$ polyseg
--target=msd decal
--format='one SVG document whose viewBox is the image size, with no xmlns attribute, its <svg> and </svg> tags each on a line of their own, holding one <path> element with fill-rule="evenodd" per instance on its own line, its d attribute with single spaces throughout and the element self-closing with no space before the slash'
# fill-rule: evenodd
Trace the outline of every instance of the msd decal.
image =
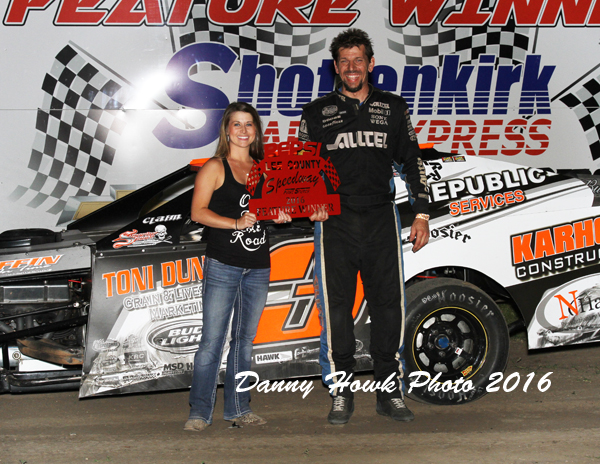
<svg viewBox="0 0 600 464">
<path fill-rule="evenodd" d="M 186 23 L 194 2 L 193 0 L 173 0 L 167 9 L 160 0 L 117 0 L 112 7 L 102 0 L 12 0 L 7 9 L 4 20 L 4 25 L 24 25 L 30 12 L 37 10 L 45 10 L 52 4 L 58 4 L 54 24 L 63 26 L 84 25 L 92 26 L 105 25 L 135 26 L 148 25 L 182 26 Z M 269 26 L 279 17 L 293 25 L 304 26 L 349 26 L 359 17 L 359 11 L 349 9 L 356 0 L 303 0 L 299 2 L 294 0 L 241 0 L 237 9 L 231 9 L 229 0 L 209 0 L 207 12 L 210 19 L 216 24 L 232 24 L 241 25 L 254 21 L 255 25 Z"/>
<path fill-rule="evenodd" d="M 557 346 L 595 341 L 600 339 L 600 274 L 593 274 L 567 283 L 557 288 L 550 289 L 544 296 L 536 309 L 535 317 L 528 328 L 530 342 L 530 346 L 539 348 Z"/>
<path fill-rule="evenodd" d="M 512 264 L 515 270 L 516 277 L 521 280 L 544 276 L 548 274 L 565 272 L 571 269 L 597 264 L 600 260 L 600 217 L 594 217 L 582 220 L 511 236 Z"/>
</svg>

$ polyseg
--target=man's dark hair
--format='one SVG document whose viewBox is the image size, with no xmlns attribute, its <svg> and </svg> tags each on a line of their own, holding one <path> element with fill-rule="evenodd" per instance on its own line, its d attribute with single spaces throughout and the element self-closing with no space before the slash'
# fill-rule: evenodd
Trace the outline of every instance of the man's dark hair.
<svg viewBox="0 0 600 464">
<path fill-rule="evenodd" d="M 339 58 L 339 50 L 348 48 L 357 47 L 364 45 L 367 58 L 369 62 L 374 54 L 371 40 L 367 33 L 357 28 L 350 28 L 336 36 L 333 40 L 330 46 L 330 51 L 335 62 L 337 63 Z"/>
</svg>

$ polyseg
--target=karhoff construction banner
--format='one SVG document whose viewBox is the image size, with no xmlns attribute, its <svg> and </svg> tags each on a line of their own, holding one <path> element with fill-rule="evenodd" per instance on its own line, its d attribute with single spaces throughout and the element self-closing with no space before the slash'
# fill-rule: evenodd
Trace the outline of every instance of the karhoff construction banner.
<svg viewBox="0 0 600 464">
<path fill-rule="evenodd" d="M 212 157 L 223 110 L 233 100 L 249 101 L 261 111 L 267 142 L 277 143 L 296 137 L 302 105 L 334 89 L 335 79 L 329 48 L 332 38 L 347 27 L 362 27 L 374 40 L 375 65 L 371 81 L 380 88 L 403 95 L 408 102 L 420 143 L 432 143 L 443 152 L 500 159 L 534 167 L 573 168 L 594 174 L 600 164 L 600 113 L 597 108 L 600 89 L 599 0 L 171 0 L 2 0 L 0 125 L 3 163 L 0 173 L 0 194 L 3 204 L 2 229 L 33 227 L 62 228 L 65 224 L 187 163 L 190 159 Z"/>
</svg>

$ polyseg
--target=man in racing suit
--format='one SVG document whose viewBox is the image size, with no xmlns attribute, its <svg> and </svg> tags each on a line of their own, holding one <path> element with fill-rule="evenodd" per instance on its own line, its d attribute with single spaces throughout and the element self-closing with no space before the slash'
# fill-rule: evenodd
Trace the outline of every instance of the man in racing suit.
<svg viewBox="0 0 600 464">
<path fill-rule="evenodd" d="M 413 211 L 417 214 L 411 229 L 410 239 L 415 252 L 427 243 L 429 237 L 428 218 L 428 190 L 416 135 L 411 125 L 408 106 L 403 98 L 377 89 L 368 84 L 368 74 L 373 70 L 374 62 L 371 40 L 365 32 L 351 28 L 336 37 L 330 47 L 342 85 L 339 89 L 304 106 L 299 133 L 299 140 L 321 142 L 321 157 L 331 159 L 340 179 L 339 193 L 342 213 L 315 224 L 315 288 L 321 323 L 321 342 L 320 359 L 323 379 L 332 391 L 333 403 L 328 419 L 331 424 L 345 424 L 350 418 L 354 409 L 353 394 L 349 388 L 334 387 L 340 381 L 352 381 L 355 349 L 353 311 L 358 271 L 361 276 L 370 313 L 371 329 L 370 353 L 374 363 L 374 377 L 384 388 L 377 390 L 377 412 L 400 421 L 411 421 L 414 417 L 403 401 L 403 370 L 400 355 L 402 351 L 405 310 L 400 223 L 392 186 L 393 162 L 397 166 L 408 185 Z"/>
</svg>

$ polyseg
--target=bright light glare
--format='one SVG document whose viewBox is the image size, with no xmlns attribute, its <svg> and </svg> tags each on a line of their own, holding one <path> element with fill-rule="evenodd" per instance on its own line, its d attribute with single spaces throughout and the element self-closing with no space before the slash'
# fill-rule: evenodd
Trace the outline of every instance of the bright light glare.
<svg viewBox="0 0 600 464">
<path fill-rule="evenodd" d="M 186 129 L 196 129 L 204 126 L 206 122 L 206 115 L 203 111 L 196 109 L 185 108 L 178 110 L 176 114 L 177 120 L 184 124 Z"/>
<path fill-rule="evenodd" d="M 132 97 L 124 106 L 125 109 L 148 109 L 157 107 L 155 102 L 164 94 L 164 90 L 169 80 L 169 76 L 163 72 L 159 72 L 147 75 L 141 83 L 135 86 L 134 93 Z"/>
</svg>

